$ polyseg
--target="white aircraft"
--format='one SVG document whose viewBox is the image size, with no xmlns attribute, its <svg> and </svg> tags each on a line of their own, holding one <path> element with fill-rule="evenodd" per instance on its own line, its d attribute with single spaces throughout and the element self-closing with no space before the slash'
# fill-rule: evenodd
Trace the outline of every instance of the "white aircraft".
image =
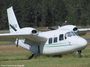
<svg viewBox="0 0 90 67">
<path fill-rule="evenodd" d="M 10 33 L 0 34 L 0 40 L 8 40 L 9 38 L 13 40 L 14 39 L 15 39 L 15 43 L 20 46 L 32 52 L 32 58 L 35 55 L 39 54 L 52 55 L 61 55 L 63 54 L 77 51 L 80 56 L 81 56 L 81 52 L 87 45 L 87 41 L 83 38 L 76 34 L 76 32 L 81 31 L 85 31 L 90 30 L 90 29 L 78 29 L 76 26 L 72 25 L 67 25 L 59 27 L 57 28 L 59 29 L 48 31 L 42 32 L 37 30 L 37 29 L 30 27 L 20 28 L 19 26 L 16 18 L 12 7 L 11 7 L 7 9 L 8 19 L 9 23 L 9 27 Z"/>
</svg>

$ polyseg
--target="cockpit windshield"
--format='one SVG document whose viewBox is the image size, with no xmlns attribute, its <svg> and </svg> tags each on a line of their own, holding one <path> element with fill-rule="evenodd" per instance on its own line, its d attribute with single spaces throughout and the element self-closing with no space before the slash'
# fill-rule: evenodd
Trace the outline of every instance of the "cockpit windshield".
<svg viewBox="0 0 90 67">
<path fill-rule="evenodd" d="M 69 37 L 77 35 L 73 32 L 67 32 L 66 35 L 66 37 Z"/>
</svg>

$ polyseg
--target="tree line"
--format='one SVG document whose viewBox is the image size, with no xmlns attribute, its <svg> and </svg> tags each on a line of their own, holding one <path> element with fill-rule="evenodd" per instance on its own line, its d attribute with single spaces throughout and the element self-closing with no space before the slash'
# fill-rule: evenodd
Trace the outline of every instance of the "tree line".
<svg viewBox="0 0 90 67">
<path fill-rule="evenodd" d="M 8 23 L 6 9 L 10 7 L 11 6 L 13 6 L 17 19 L 20 25 L 20 27 L 38 27 L 53 26 L 62 25 L 67 19 L 69 25 L 70 24 L 81 25 L 85 26 L 90 25 L 90 0 L 0 0 L 0 29 L 8 29 Z"/>
</svg>

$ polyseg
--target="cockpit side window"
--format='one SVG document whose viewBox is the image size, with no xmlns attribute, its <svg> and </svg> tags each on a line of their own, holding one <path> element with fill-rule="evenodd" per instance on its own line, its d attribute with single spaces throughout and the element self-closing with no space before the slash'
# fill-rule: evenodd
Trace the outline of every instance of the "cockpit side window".
<svg viewBox="0 0 90 67">
<path fill-rule="evenodd" d="M 62 34 L 59 35 L 59 40 L 62 41 L 60 40 L 64 40 L 64 35 Z"/>
<path fill-rule="evenodd" d="M 66 37 L 69 37 L 77 35 L 73 32 L 67 32 L 66 35 Z"/>
<path fill-rule="evenodd" d="M 52 38 L 49 38 L 49 39 L 48 43 L 51 44 L 52 44 Z"/>
</svg>

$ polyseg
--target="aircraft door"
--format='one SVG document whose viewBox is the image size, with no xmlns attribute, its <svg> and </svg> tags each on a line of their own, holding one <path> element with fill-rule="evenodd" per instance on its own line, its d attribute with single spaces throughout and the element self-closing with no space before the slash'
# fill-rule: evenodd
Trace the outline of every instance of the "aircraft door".
<svg viewBox="0 0 90 67">
<path fill-rule="evenodd" d="M 31 49 L 32 53 L 38 55 L 36 54 L 40 54 L 40 45 L 31 45 Z"/>
</svg>

